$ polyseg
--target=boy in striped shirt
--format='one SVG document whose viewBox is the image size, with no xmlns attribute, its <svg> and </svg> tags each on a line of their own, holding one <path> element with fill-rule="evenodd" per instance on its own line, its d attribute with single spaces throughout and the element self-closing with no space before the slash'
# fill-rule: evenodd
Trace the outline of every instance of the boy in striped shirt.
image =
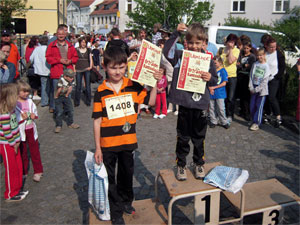
<svg viewBox="0 0 300 225">
<path fill-rule="evenodd" d="M 104 53 L 103 67 L 107 74 L 108 79 L 103 82 L 98 88 L 94 97 L 94 105 L 92 117 L 94 120 L 94 136 L 96 148 L 95 155 L 95 160 L 97 164 L 104 163 L 108 174 L 109 186 L 109 199 L 112 224 L 125 224 L 122 216 L 123 212 L 130 214 L 134 214 L 135 210 L 132 206 L 133 194 L 134 149 L 137 149 L 136 126 L 138 107 L 139 104 L 155 105 L 156 93 L 156 86 L 148 94 L 146 89 L 138 83 L 124 77 L 127 66 L 127 56 L 121 48 L 115 47 L 109 47 Z M 158 71 L 154 74 L 154 78 L 158 80 L 162 78 Z M 118 160 L 117 183 L 115 181 L 115 169 Z"/>
</svg>

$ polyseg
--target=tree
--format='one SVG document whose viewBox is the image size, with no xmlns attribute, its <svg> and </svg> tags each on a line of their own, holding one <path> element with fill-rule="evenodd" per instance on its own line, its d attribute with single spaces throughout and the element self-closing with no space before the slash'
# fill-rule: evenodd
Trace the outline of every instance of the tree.
<svg viewBox="0 0 300 225">
<path fill-rule="evenodd" d="M 282 48 L 291 50 L 292 46 L 297 46 L 299 49 L 300 45 L 300 34 L 299 30 L 300 24 L 300 7 L 299 6 L 295 7 L 290 11 L 287 14 L 283 19 L 275 21 L 274 23 L 272 36 L 274 36 L 276 40 L 280 43 L 280 44 Z M 285 36 L 280 35 L 276 34 L 276 32 L 280 32 L 285 34 Z"/>
<path fill-rule="evenodd" d="M 196 2 L 193 0 L 136 0 L 137 6 L 132 12 L 127 13 L 130 19 L 126 26 L 132 27 L 134 29 L 138 29 L 145 28 L 149 33 L 152 29 L 155 23 L 160 23 L 168 26 L 168 28 L 172 30 L 176 28 L 181 19 L 178 19 L 184 15 L 188 15 L 194 22 L 199 22 L 203 24 L 212 17 L 213 8 L 214 6 L 207 1 L 201 2 Z"/>
<path fill-rule="evenodd" d="M 19 16 L 23 17 L 28 10 L 28 9 L 32 9 L 32 6 L 26 7 L 26 4 L 28 0 L 1 0 L 0 3 L 0 8 L 1 14 L 0 18 L 1 26 L 2 29 L 12 29 L 13 27 L 11 23 L 13 20 L 12 16 Z"/>
</svg>

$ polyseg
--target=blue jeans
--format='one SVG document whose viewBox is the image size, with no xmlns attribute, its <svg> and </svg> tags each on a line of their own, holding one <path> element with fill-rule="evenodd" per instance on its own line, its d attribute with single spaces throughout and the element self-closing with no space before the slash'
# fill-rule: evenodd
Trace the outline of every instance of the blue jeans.
<svg viewBox="0 0 300 225">
<path fill-rule="evenodd" d="M 56 99 L 55 100 L 55 117 L 56 127 L 58 126 L 62 127 L 62 123 L 63 115 L 66 114 L 66 121 L 68 126 L 72 124 L 73 122 L 73 107 L 70 97 L 60 96 Z"/>
<path fill-rule="evenodd" d="M 49 104 L 49 100 L 50 84 L 50 80 L 49 76 L 41 76 L 40 74 L 41 86 L 41 106 L 43 107 L 48 105 Z"/>
<path fill-rule="evenodd" d="M 59 79 L 50 79 L 50 93 L 49 95 L 50 99 L 49 108 L 54 110 L 55 108 L 54 93 L 56 89 Z"/>
<path fill-rule="evenodd" d="M 85 81 L 86 97 L 86 104 L 89 105 L 91 104 L 91 93 L 90 76 L 90 71 L 85 71 L 83 72 L 77 72 L 76 75 L 76 84 L 75 95 L 74 104 L 75 106 L 79 106 L 80 104 L 80 100 L 82 88 L 82 77 L 84 76 Z"/>
</svg>

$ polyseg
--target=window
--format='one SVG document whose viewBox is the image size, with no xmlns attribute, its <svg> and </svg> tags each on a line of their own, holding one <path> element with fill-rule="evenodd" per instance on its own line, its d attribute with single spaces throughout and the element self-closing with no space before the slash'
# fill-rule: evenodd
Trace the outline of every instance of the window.
<svg viewBox="0 0 300 225">
<path fill-rule="evenodd" d="M 130 12 L 132 11 L 132 0 L 127 0 L 127 11 Z"/>
<path fill-rule="evenodd" d="M 289 8 L 289 0 L 275 0 L 274 3 L 274 12 L 285 13 Z"/>
<path fill-rule="evenodd" d="M 238 13 L 245 12 L 245 0 L 232 0 L 232 5 L 231 12 L 234 13 Z"/>
</svg>

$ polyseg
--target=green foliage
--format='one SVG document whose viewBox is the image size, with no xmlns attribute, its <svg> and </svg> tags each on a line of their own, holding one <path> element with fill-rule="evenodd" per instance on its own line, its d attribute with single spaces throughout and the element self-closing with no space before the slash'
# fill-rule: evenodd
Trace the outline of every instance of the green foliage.
<svg viewBox="0 0 300 225">
<path fill-rule="evenodd" d="M 290 66 L 287 66 L 285 75 L 283 78 L 283 94 L 282 98 L 280 102 L 280 107 L 283 115 L 287 115 L 295 117 L 296 113 L 296 109 L 298 97 L 299 85 L 299 78 L 297 70 L 296 65 L 291 68 Z"/>
<path fill-rule="evenodd" d="M 255 20 L 256 19 L 252 20 L 246 18 L 236 17 L 234 17 L 230 15 L 229 17 L 225 19 L 225 21 L 224 25 L 227 26 L 245 27 L 248 28 L 263 29 L 270 30 L 271 28 L 270 26 L 263 24 L 260 23 L 259 19 Z"/>
<path fill-rule="evenodd" d="M 170 31 L 174 30 L 177 26 L 179 22 L 179 17 L 186 14 L 190 17 L 193 17 L 193 21 L 196 21 L 204 24 L 205 21 L 210 19 L 212 15 L 213 9 L 213 5 L 206 1 L 197 3 L 193 0 L 136 0 L 137 6 L 132 12 L 128 12 L 127 14 L 130 20 L 126 25 L 130 27 L 137 30 L 143 28 L 147 30 L 148 32 L 152 31 L 153 26 L 155 23 L 159 23 L 164 24 L 165 21 L 167 21 Z"/>
<path fill-rule="evenodd" d="M 1 0 L 0 2 L 1 16 L 0 14 L 1 29 L 7 28 L 5 29 L 11 29 L 13 28 L 11 24 L 11 23 L 13 20 L 12 15 L 15 16 L 19 16 L 23 17 L 27 11 L 27 10 L 32 8 L 32 6 L 31 5 L 28 9 L 26 6 L 26 4 L 28 0 Z"/>
<path fill-rule="evenodd" d="M 283 49 L 291 50 L 293 46 L 297 46 L 299 49 L 300 45 L 300 8 L 299 6 L 294 8 L 289 12 L 288 12 L 285 18 L 281 20 L 278 20 L 274 22 L 274 27 L 271 29 L 275 32 L 271 34 L 277 41 Z M 276 34 L 276 32 L 280 32 L 285 34 L 285 36 L 280 35 Z"/>
</svg>

